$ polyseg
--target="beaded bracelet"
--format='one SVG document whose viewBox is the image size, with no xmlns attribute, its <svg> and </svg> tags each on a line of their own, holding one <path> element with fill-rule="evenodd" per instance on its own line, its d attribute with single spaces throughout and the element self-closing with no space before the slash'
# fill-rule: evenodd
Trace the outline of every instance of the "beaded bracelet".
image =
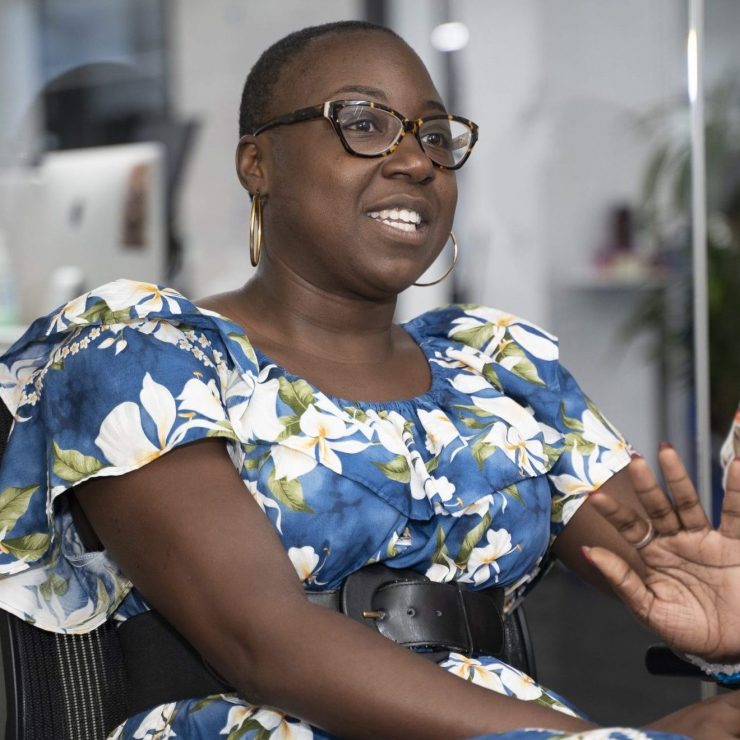
<svg viewBox="0 0 740 740">
<path fill-rule="evenodd" d="M 717 682 L 723 685 L 730 686 L 740 686 L 740 664 L 716 664 L 710 663 L 697 656 L 689 654 L 680 654 L 680 657 L 698 667 Z"/>
</svg>

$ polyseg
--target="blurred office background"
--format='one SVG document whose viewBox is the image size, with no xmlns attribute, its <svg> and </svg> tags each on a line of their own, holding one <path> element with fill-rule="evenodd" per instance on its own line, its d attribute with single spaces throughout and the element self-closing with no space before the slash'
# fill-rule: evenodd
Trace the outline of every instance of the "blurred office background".
<svg viewBox="0 0 740 740">
<path fill-rule="evenodd" d="M 490 304 L 537 322 L 560 337 L 563 360 L 614 423 L 652 460 L 660 439 L 670 439 L 691 462 L 697 446 L 693 384 L 690 125 L 687 62 L 688 0 L 231 0 L 3 0 L 0 4 L 0 343 L 9 344 L 35 316 L 99 282 L 121 276 L 168 283 L 195 297 L 234 287 L 248 278 L 248 199 L 234 175 L 238 103 L 244 78 L 262 50 L 286 33 L 305 26 L 342 19 L 368 19 L 393 27 L 420 53 L 451 110 L 480 124 L 480 142 L 459 178 L 461 195 L 455 228 L 462 254 L 453 279 L 431 289 L 411 289 L 399 303 L 401 320 L 449 299 Z M 599 721 L 638 724 L 699 697 L 695 682 L 647 677 L 640 660 L 649 638 L 612 604 L 555 569 L 533 595 L 529 611 L 542 680 L 575 701 Z M 710 290 L 712 393 L 715 436 L 729 425 L 740 391 L 740 348 L 736 328 L 740 312 L 740 76 L 740 4 L 735 0 L 704 0 L 704 39 L 700 60 L 703 69 Z M 709 434 L 699 442 L 711 451 Z"/>
</svg>

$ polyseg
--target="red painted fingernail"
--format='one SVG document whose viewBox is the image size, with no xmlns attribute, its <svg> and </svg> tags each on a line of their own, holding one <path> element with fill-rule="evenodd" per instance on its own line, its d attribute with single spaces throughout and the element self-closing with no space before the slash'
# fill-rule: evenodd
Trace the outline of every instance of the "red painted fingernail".
<svg viewBox="0 0 740 740">
<path fill-rule="evenodd" d="M 662 441 L 659 446 L 659 450 L 673 449 L 673 445 L 666 441 Z"/>
</svg>

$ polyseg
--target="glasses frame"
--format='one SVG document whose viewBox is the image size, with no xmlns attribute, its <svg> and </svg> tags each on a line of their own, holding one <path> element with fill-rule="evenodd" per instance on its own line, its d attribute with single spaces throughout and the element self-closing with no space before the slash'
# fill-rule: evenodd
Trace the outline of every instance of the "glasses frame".
<svg viewBox="0 0 740 740">
<path fill-rule="evenodd" d="M 352 155 L 364 158 L 377 158 L 389 156 L 396 150 L 408 132 L 414 135 L 424 153 L 437 168 L 449 170 L 458 170 L 466 162 L 478 138 L 478 125 L 464 117 L 443 113 L 429 115 L 414 119 L 408 119 L 396 110 L 373 101 L 363 100 L 334 100 L 301 109 L 274 118 L 256 128 L 252 135 L 256 136 L 272 128 L 322 118 L 328 119 L 346 151 Z M 338 117 L 339 111 L 344 107 L 360 105 L 381 110 L 391 114 L 398 120 L 402 127 L 395 141 L 384 151 L 374 154 L 367 154 L 354 151 L 345 138 Z M 469 127 L 471 132 L 471 140 L 461 160 L 454 165 L 446 165 L 435 161 L 426 151 L 420 136 L 420 129 L 423 124 L 434 120 L 446 120 L 458 122 Z"/>
</svg>

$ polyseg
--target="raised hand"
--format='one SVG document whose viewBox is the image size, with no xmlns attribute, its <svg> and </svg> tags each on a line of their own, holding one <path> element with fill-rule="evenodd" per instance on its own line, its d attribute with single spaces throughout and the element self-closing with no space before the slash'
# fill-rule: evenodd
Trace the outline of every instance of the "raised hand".
<svg viewBox="0 0 740 740">
<path fill-rule="evenodd" d="M 647 627 L 656 632 L 672 649 L 698 655 L 712 663 L 740 663 L 740 458 L 736 458 L 730 465 L 719 529 L 712 529 L 678 454 L 670 447 L 659 452 L 659 462 L 673 501 L 663 492 L 645 460 L 637 457 L 630 465 L 630 473 L 638 496 L 648 515 L 649 520 L 602 493 L 593 494 L 592 500 L 595 506 L 639 552 L 644 568 L 640 575 L 617 555 L 601 547 L 584 549 L 584 554 L 601 572 L 621 599 Z"/>
</svg>

